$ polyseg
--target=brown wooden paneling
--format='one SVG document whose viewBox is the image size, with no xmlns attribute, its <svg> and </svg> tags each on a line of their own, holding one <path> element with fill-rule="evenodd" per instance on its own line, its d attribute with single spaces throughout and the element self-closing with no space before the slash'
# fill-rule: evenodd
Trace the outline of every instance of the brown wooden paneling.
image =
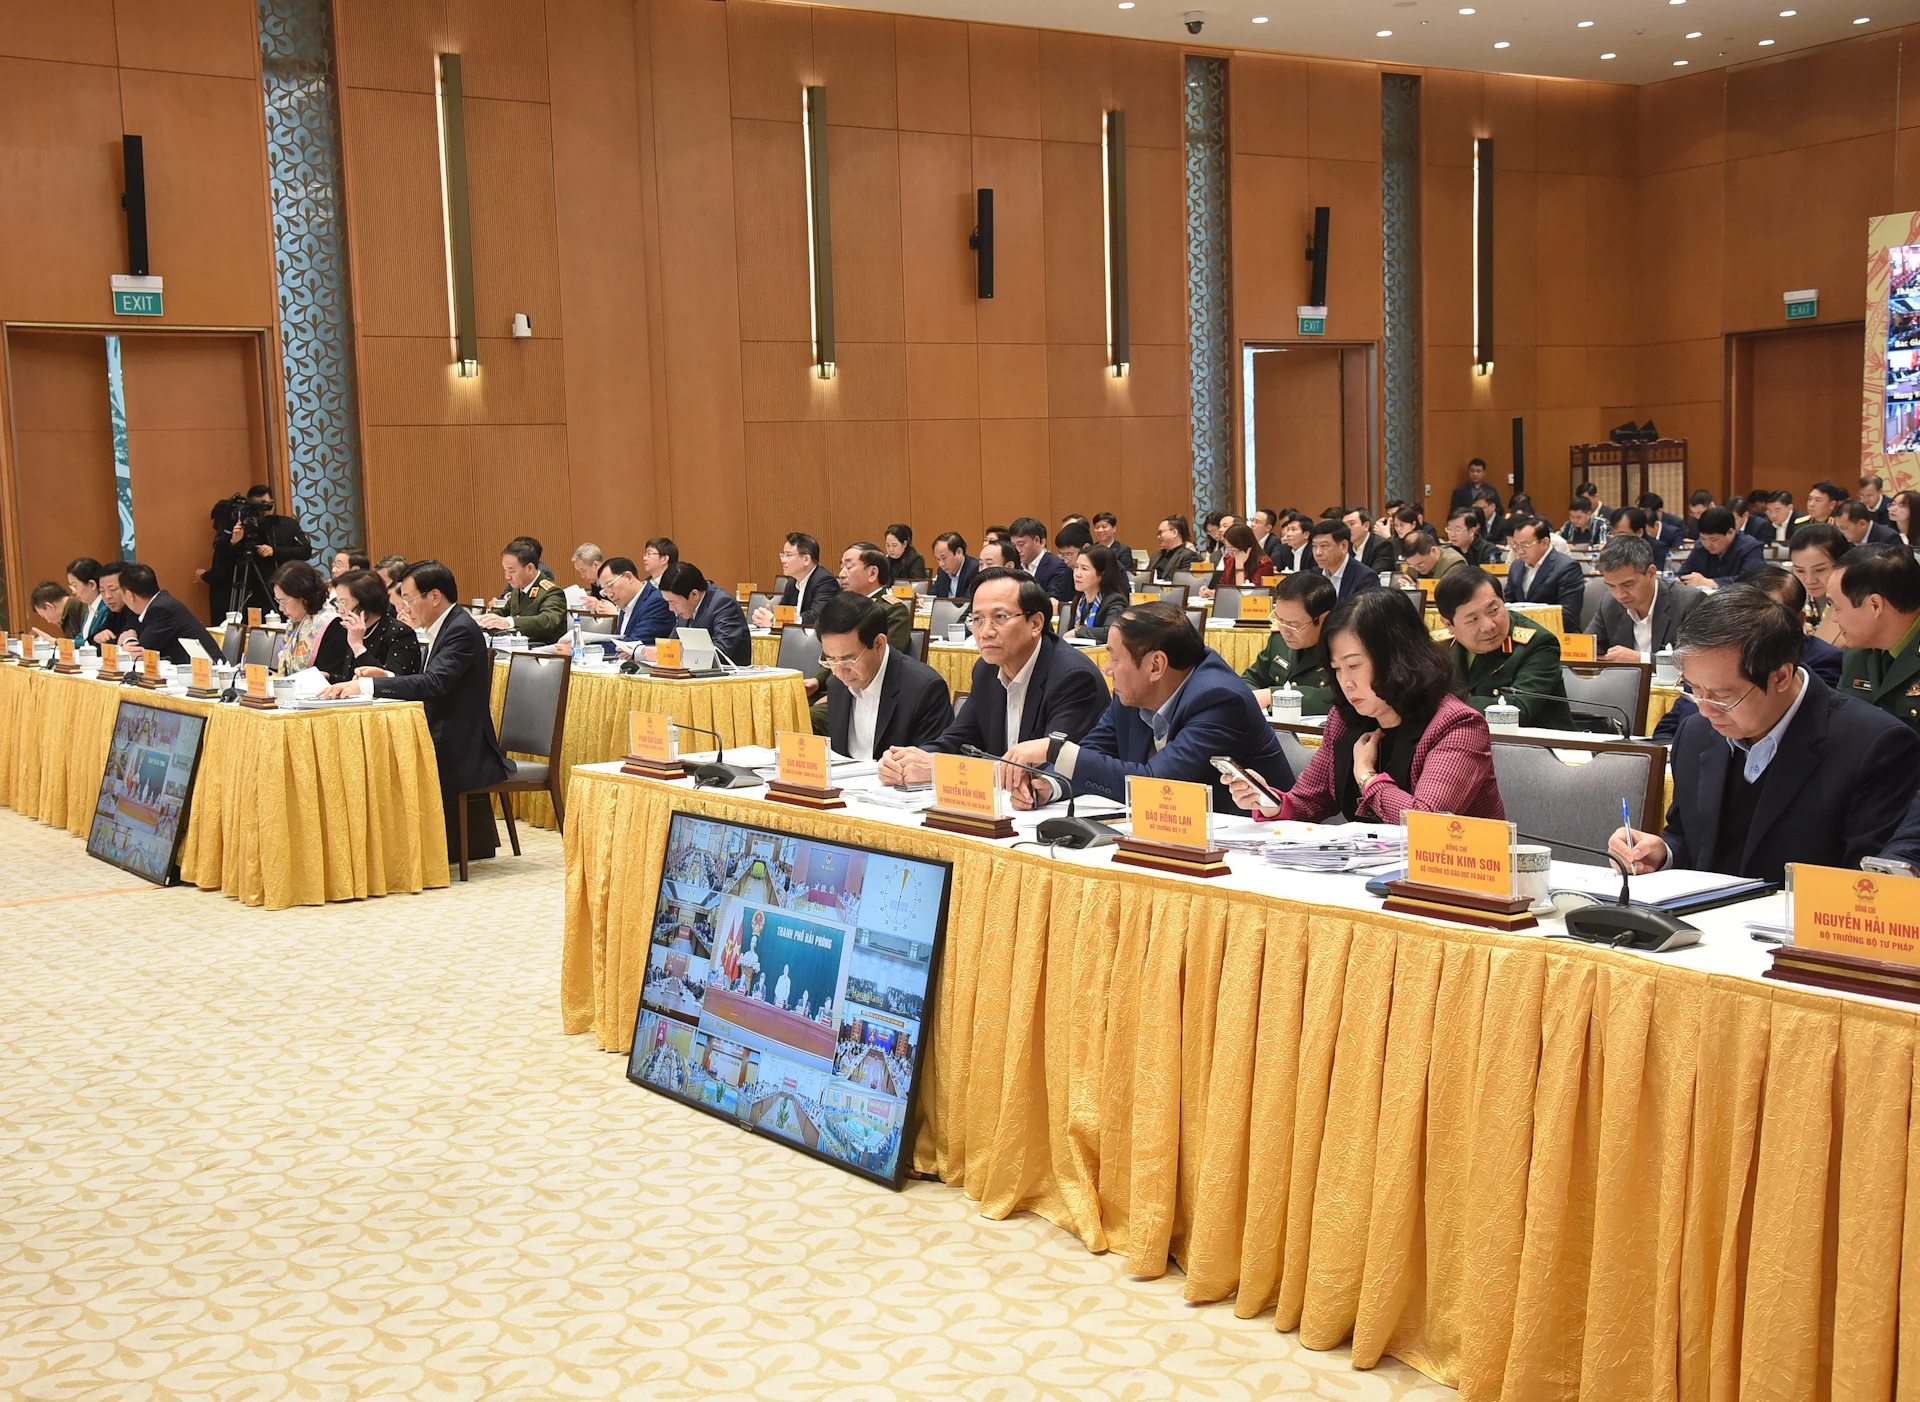
<svg viewBox="0 0 1920 1402">
<path fill-rule="evenodd" d="M 1042 111 L 1041 135 L 1047 140 L 1098 144 L 1101 140 L 1105 113 L 1113 104 L 1111 41 L 1102 36 L 1042 30 L 1038 36 Z"/>
<path fill-rule="evenodd" d="M 1535 145 L 1534 169 L 1561 174 L 1586 174 L 1593 165 L 1595 149 L 1603 140 L 1598 129 L 1606 118 L 1594 110 L 1599 95 L 1591 84 L 1568 80 L 1539 79 L 1535 84 L 1533 113 Z"/>
<path fill-rule="evenodd" d="M 340 81 L 347 86 L 433 94 L 437 86 L 437 54 L 455 51 L 446 13 L 446 0 L 339 0 L 335 7 L 337 42 L 337 67 Z"/>
<path fill-rule="evenodd" d="M 819 81 L 812 54 L 813 25 L 810 7 L 770 3 L 759 0 L 737 0 L 725 8 L 732 116 L 736 117 L 799 122 L 805 85 Z M 829 123 L 833 118 L 829 97 Z"/>
<path fill-rule="evenodd" d="M 981 501 L 982 485 L 980 428 L 977 420 L 916 421 L 908 424 L 910 507 L 908 520 L 916 530 L 918 548 L 931 560 L 933 534 L 948 530 L 960 531 L 971 552 L 977 554 L 985 521 Z"/>
<path fill-rule="evenodd" d="M 1180 47 L 1171 44 L 1117 39 L 1112 44 L 1112 84 L 1114 105 L 1126 112 L 1129 146 L 1184 150 L 1184 62 Z"/>
<path fill-rule="evenodd" d="M 1178 344 L 1134 343 L 1129 376 L 1117 380 L 1103 373 L 1100 378 L 1109 401 L 1109 411 L 1124 416 L 1185 416 L 1188 411 L 1190 388 L 1190 347 L 1184 340 Z"/>
<path fill-rule="evenodd" d="M 896 92 L 895 17 L 830 6 L 813 7 L 813 39 L 817 80 L 829 89 L 829 124 L 891 129 L 899 125 Z"/>
<path fill-rule="evenodd" d="M 441 196 L 436 104 L 433 95 L 348 88 L 342 92 L 344 147 L 357 328 L 361 334 L 451 338 L 444 218 Z"/>
<path fill-rule="evenodd" d="M 468 423 L 480 388 L 480 380 L 462 380 L 456 376 L 446 337 L 406 337 L 362 336 L 358 344 L 358 383 L 362 420 L 368 425 L 448 425 Z M 494 367 L 489 363 L 486 374 L 491 377 Z"/>
<path fill-rule="evenodd" d="M 1054 506 L 1053 515 L 1041 518 L 1052 532 L 1061 516 L 1072 510 L 1088 514 L 1109 508 L 1103 504 L 1111 497 L 1111 484 L 1121 475 L 1120 420 L 1112 417 L 1094 418 L 1053 417 L 1049 422 L 1050 499 Z"/>
<path fill-rule="evenodd" d="M 550 98 L 545 5 L 518 0 L 447 0 L 448 29 L 462 58 L 462 86 L 467 98 L 498 99 L 543 103 Z"/>
<path fill-rule="evenodd" d="M 1315 514 L 1341 494 L 1343 447 L 1340 353 L 1336 347 L 1306 347 L 1258 354 L 1254 359 L 1255 456 L 1258 499 L 1281 508 L 1291 505 Z"/>
<path fill-rule="evenodd" d="M 562 343 L 557 338 L 534 338 L 482 337 L 478 343 L 482 372 L 473 383 L 475 392 L 471 411 L 473 424 L 536 424 L 565 425 L 567 421 L 566 382 Z"/>
<path fill-rule="evenodd" d="M 1380 122 L 1381 104 L 1379 70 L 1370 64 L 1315 60 L 1308 66 L 1308 155 L 1319 159 L 1378 161 L 1380 154 Z"/>
<path fill-rule="evenodd" d="M 974 257 L 966 242 L 974 224 L 974 180 L 965 136 L 903 131 L 898 138 L 899 170 L 897 227 L 899 240 L 897 262 L 901 271 L 904 337 L 914 342 L 970 341 L 975 333 Z M 1000 221 L 1001 194 L 996 190 L 996 221 Z M 996 248 L 1005 247 L 1004 239 L 996 237 Z"/>
<path fill-rule="evenodd" d="M 1304 157 L 1307 153 L 1307 63 L 1303 59 L 1236 55 L 1231 63 L 1229 89 L 1229 139 L 1233 152 L 1260 155 Z"/>
<path fill-rule="evenodd" d="M 800 122 L 734 121 L 733 126 L 734 214 L 742 337 L 751 340 L 810 339 L 812 331 L 804 140 Z"/>
<path fill-rule="evenodd" d="M 829 495 L 829 528 L 833 544 L 822 543 L 834 568 L 840 551 L 856 540 L 882 544 L 887 525 L 897 521 L 910 521 L 911 500 L 907 424 L 899 420 L 831 423 L 826 426 L 825 461 Z"/>
<path fill-rule="evenodd" d="M 897 341 L 883 342 L 840 342 L 838 372 L 833 380 L 825 383 L 815 378 L 814 383 L 825 388 L 826 418 L 849 421 L 903 419 L 907 414 L 906 346 Z"/>
<path fill-rule="evenodd" d="M 831 200 L 840 215 L 832 224 L 836 335 L 850 341 L 898 341 L 904 338 L 901 191 L 902 173 L 896 132 L 851 127 L 834 132 L 829 147 Z"/>
<path fill-rule="evenodd" d="M 44 578 L 64 582 L 65 564 L 76 556 L 117 559 L 119 534 L 104 338 L 98 335 L 16 332 L 8 333 L 9 406 L 15 450 L 13 467 L 22 555 L 20 573 L 28 588 Z M 25 624 L 28 608 L 17 603 L 12 621 L 16 629 Z"/>
<path fill-rule="evenodd" d="M 995 297 L 972 302 L 980 340 L 1003 342 L 1042 342 L 1048 337 L 1046 286 L 1046 233 L 1042 149 L 1039 142 L 984 138 L 972 140 L 973 175 L 976 186 L 995 189 Z M 968 257 L 966 277 L 970 297 L 973 286 L 972 259 Z M 971 229 L 971 202 L 966 227 Z"/>
<path fill-rule="evenodd" d="M 258 71 L 257 12 L 249 0 L 115 0 L 114 15 L 118 60 L 123 67 L 255 79 Z"/>
<path fill-rule="evenodd" d="M 925 343 L 907 345 L 908 413 L 912 419 L 970 419 L 981 417 L 979 349 L 972 343 Z"/>
<path fill-rule="evenodd" d="M 982 512 L 988 519 L 981 524 L 1007 524 L 1022 514 L 1032 515 L 1046 523 L 1058 519 L 1050 501 L 1049 420 L 1031 419 L 982 420 L 979 427 Z"/>
<path fill-rule="evenodd" d="M 1311 233 L 1311 212 L 1307 204 L 1308 162 L 1303 159 L 1238 154 L 1231 159 L 1232 292 L 1236 335 L 1249 340 L 1292 338 L 1296 331 L 1295 308 L 1305 303 L 1310 287 L 1310 268 L 1302 255 Z M 1337 250 L 1345 225 L 1330 225 Z M 1428 289 L 1429 306 L 1440 283 Z"/>
<path fill-rule="evenodd" d="M 1041 135 L 1041 109 L 1038 32 L 1001 26 L 974 24 L 968 26 L 971 129 L 974 135 L 1037 138 Z"/>
<path fill-rule="evenodd" d="M 1121 467 L 1118 505 L 1099 508 L 1116 510 L 1121 538 L 1137 549 L 1154 550 L 1154 530 L 1158 519 L 1173 510 L 1190 515 L 1192 475 L 1190 430 L 1185 418 L 1121 418 Z M 1110 483 L 1101 494 L 1110 501 L 1114 490 Z"/>
<path fill-rule="evenodd" d="M 1375 339 L 1382 334 L 1382 302 L 1380 210 L 1380 165 L 1376 162 L 1315 160 L 1308 162 L 1307 218 L 1311 220 L 1313 208 L 1323 204 L 1330 206 L 1330 249 L 1327 297 L 1328 315 L 1327 334 L 1345 339 Z M 1302 275 L 1302 303 L 1310 289 L 1311 267 L 1302 256 L 1296 260 Z M 1311 222 L 1301 232 L 1297 242 L 1303 253 L 1311 235 Z"/>
<path fill-rule="evenodd" d="M 830 486 L 825 464 L 826 434 L 825 424 L 758 423 L 745 426 L 746 475 L 752 486 L 744 509 L 750 552 L 740 553 L 735 575 L 767 581 L 777 578 L 779 546 L 788 532 L 804 531 L 821 540 L 824 564 L 831 570 L 837 562 L 830 527 Z M 738 534 L 738 516 L 729 523 Z"/>
<path fill-rule="evenodd" d="M 1897 120 L 1901 40 L 1896 34 L 1870 36 L 1727 71 L 1726 92 L 1726 156 L 1729 161 L 1892 131 Z"/>
<path fill-rule="evenodd" d="M 1528 242 L 1534 253 L 1536 283 L 1534 334 L 1530 339 L 1543 346 L 1583 347 L 1591 336 L 1592 326 L 1588 313 L 1590 279 L 1587 250 L 1589 225 L 1588 180 L 1585 176 L 1543 173 L 1535 176 L 1534 235 Z"/>
<path fill-rule="evenodd" d="M 1535 178 L 1531 170 L 1504 169 L 1497 173 L 1494 185 L 1494 220 L 1495 262 L 1493 283 L 1496 356 L 1510 345 L 1533 345 L 1535 338 L 1537 256 Z"/>
<path fill-rule="evenodd" d="M 57 5 L 41 0 L 0 0 L 0 56 L 110 66 L 116 62 L 117 50 L 113 0 L 71 0 Z"/>
<path fill-rule="evenodd" d="M 118 208 L 122 187 L 120 98 L 114 70 L 8 59 L 0 59 L 0 165 L 7 173 L 1 193 L 6 217 L 0 218 L 0 314 L 12 319 L 63 321 L 105 318 L 112 311 L 107 277 L 125 269 L 124 226 Z M 98 211 L 93 218 L 74 217 L 76 211 Z"/>
<path fill-rule="evenodd" d="M 1726 95 L 1726 70 L 1714 70 L 1639 88 L 1639 169 L 1642 175 L 1718 163 L 1726 157 L 1724 118 Z"/>
<path fill-rule="evenodd" d="M 480 336 L 507 336 L 515 313 L 528 313 L 535 338 L 559 337 L 564 331 L 561 312 L 558 239 L 553 197 L 551 116 L 543 105 L 468 98 L 465 103 L 476 321 Z"/>
<path fill-rule="evenodd" d="M 478 425 L 470 430 L 474 508 L 475 547 L 483 577 L 490 565 L 495 570 L 489 586 L 497 592 L 502 586 L 498 553 L 507 541 L 524 534 L 539 540 L 544 548 L 543 560 L 566 582 L 566 560 L 577 541 L 571 539 L 574 512 L 567 470 L 566 427 L 555 424 Z"/>
<path fill-rule="evenodd" d="M 1047 417 L 1049 410 L 1047 387 L 1047 349 L 1042 345 L 981 343 L 978 348 L 980 414 L 983 418 Z"/>
<path fill-rule="evenodd" d="M 1470 168 L 1428 166 L 1423 171 L 1421 199 L 1423 253 L 1424 330 L 1428 344 L 1470 345 L 1473 338 L 1473 186 Z"/>
<path fill-rule="evenodd" d="M 965 134 L 970 128 L 969 43 L 966 24 L 904 15 L 895 17 L 895 37 L 898 78 L 898 120 L 903 130 Z"/>
<path fill-rule="evenodd" d="M 1485 75 L 1438 69 L 1427 70 L 1421 77 L 1421 132 L 1424 161 L 1427 165 L 1470 169 L 1473 162 L 1473 142 L 1478 138 L 1490 135 L 1485 118 Z"/>
<path fill-rule="evenodd" d="M 1485 80 L 1484 117 L 1487 135 L 1496 140 L 1497 168 L 1509 171 L 1532 171 L 1536 165 L 1536 96 L 1539 80 L 1510 74 L 1488 74 Z"/>
<path fill-rule="evenodd" d="M 1133 146 L 1129 127 L 1127 194 L 1129 256 L 1128 281 L 1132 338 L 1137 341 L 1168 343 L 1187 339 L 1185 176 L 1184 154 L 1178 150 Z"/>
<path fill-rule="evenodd" d="M 1861 327 L 1858 323 L 1744 336 L 1741 344 L 1751 347 L 1751 385 L 1748 393 L 1735 396 L 1742 409 L 1742 423 L 1736 428 L 1736 479 L 1791 491 L 1802 501 L 1812 484 L 1826 478 L 1849 485 L 1859 476 Z M 1668 417 L 1661 417 L 1660 429 L 1670 433 Z M 1702 456 L 1690 444 L 1690 455 L 1697 464 Z"/>
<path fill-rule="evenodd" d="M 1054 343 L 1047 346 L 1047 392 L 1049 411 L 1052 417 L 1093 417 L 1122 414 L 1129 406 L 1126 380 L 1110 375 L 1105 344 Z"/>
<path fill-rule="evenodd" d="M 483 576 L 475 542 L 471 442 L 471 429 L 464 427 L 369 426 L 362 435 L 362 455 L 368 518 L 368 548 L 374 556 L 397 552 L 411 559 L 437 558 L 454 570 L 458 588 L 463 600 L 497 592 L 498 559 L 489 559 Z M 499 542 L 488 541 L 487 550 L 496 550 Z"/>
<path fill-rule="evenodd" d="M 1637 227 L 1639 279 L 1637 293 L 1640 306 L 1639 338 L 1647 341 L 1688 339 L 1719 328 L 1722 263 L 1722 167 L 1702 166 L 1642 178 L 1639 199 L 1668 213 L 1657 226 L 1642 224 Z"/>
<path fill-rule="evenodd" d="M 1045 195 L 1045 290 L 1048 338 L 1053 342 L 1106 343 L 1106 323 L 1103 193 L 1100 149 L 1077 143 L 1042 143 L 1042 165 Z"/>
</svg>

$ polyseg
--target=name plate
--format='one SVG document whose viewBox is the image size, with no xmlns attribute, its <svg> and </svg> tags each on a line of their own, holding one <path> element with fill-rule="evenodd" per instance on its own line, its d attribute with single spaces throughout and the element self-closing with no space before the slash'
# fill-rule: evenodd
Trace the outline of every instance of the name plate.
<svg viewBox="0 0 1920 1402">
<path fill-rule="evenodd" d="M 101 668 L 102 672 L 119 673 L 123 671 L 118 645 L 111 642 L 101 644 Z"/>
<path fill-rule="evenodd" d="M 1243 594 L 1240 601 L 1240 621 L 1264 623 L 1270 621 L 1272 600 L 1270 595 L 1263 593 Z"/>
<path fill-rule="evenodd" d="M 157 683 L 160 679 L 160 665 L 161 659 L 159 653 L 154 648 L 148 648 L 143 650 L 141 657 L 141 669 L 143 677 Z"/>
<path fill-rule="evenodd" d="M 797 606 L 781 604 L 774 607 L 774 620 L 775 626 L 783 627 L 798 622 Z"/>
<path fill-rule="evenodd" d="M 744 582 L 736 584 L 736 600 L 743 604 L 749 601 L 755 587 L 752 582 Z"/>
<path fill-rule="evenodd" d="M 1128 788 L 1132 836 L 1138 840 L 1204 851 L 1210 848 L 1211 787 L 1205 784 L 1164 780 L 1142 775 L 1129 777 Z"/>
<path fill-rule="evenodd" d="M 1596 640 L 1595 635 L 1584 633 L 1567 633 L 1561 636 L 1561 652 L 1563 661 L 1572 662 L 1592 662 L 1596 660 L 1595 648 Z"/>
<path fill-rule="evenodd" d="M 828 753 L 827 738 L 807 732 L 782 731 L 776 737 L 778 782 L 794 787 L 810 789 L 825 789 L 829 786 Z"/>
<path fill-rule="evenodd" d="M 266 700 L 271 699 L 267 667 L 263 664 L 246 664 L 245 670 L 246 682 L 246 695 L 256 700 Z"/>
<path fill-rule="evenodd" d="M 936 804 L 942 809 L 990 820 L 1001 816 L 1001 792 L 994 784 L 994 761 L 953 754 L 936 753 L 933 757 L 933 784 Z"/>
<path fill-rule="evenodd" d="M 1438 888 L 1490 896 L 1507 897 L 1513 895 L 1512 847 L 1515 839 L 1513 825 L 1508 822 L 1410 811 L 1405 816 L 1408 838 L 1407 880 Z"/>
<path fill-rule="evenodd" d="M 1417 581 L 1426 599 L 1430 601 L 1433 597 L 1439 581 L 1433 577 L 1422 577 Z"/>
<path fill-rule="evenodd" d="M 1130 595 L 1130 606 L 1136 606 L 1152 602 L 1158 597 L 1153 594 L 1135 591 Z"/>
<path fill-rule="evenodd" d="M 262 622 L 262 614 L 260 609 L 256 607 L 250 607 L 247 611 L 247 625 L 250 629 L 259 627 Z"/>
<path fill-rule="evenodd" d="M 674 724 L 671 717 L 665 714 L 634 711 L 629 713 L 629 756 L 663 764 L 674 761 Z"/>
<path fill-rule="evenodd" d="M 911 602 L 915 597 L 915 591 L 911 583 L 904 583 L 891 586 L 891 597 L 900 600 Z"/>
<path fill-rule="evenodd" d="M 1920 879 L 1794 863 L 1787 866 L 1792 941 L 1795 948 L 1920 968 Z"/>
<path fill-rule="evenodd" d="M 1211 572 L 1214 568 L 1213 562 L 1202 557 L 1188 566 L 1188 571 L 1197 575 Z"/>
<path fill-rule="evenodd" d="M 37 653 L 35 636 L 29 632 L 20 634 L 20 657 L 22 663 L 30 663 L 35 660 Z"/>
<path fill-rule="evenodd" d="M 4 657 L 10 650 L 11 635 L 4 630 L 0 630 L 0 657 Z"/>
<path fill-rule="evenodd" d="M 683 667 L 682 644 L 678 639 L 663 639 L 656 642 L 656 665 L 662 668 L 677 669 Z"/>
<path fill-rule="evenodd" d="M 76 666 L 75 657 L 75 645 L 73 639 L 63 638 L 57 642 L 57 663 L 64 668 L 72 668 Z"/>
<path fill-rule="evenodd" d="M 205 655 L 191 658 L 191 686 L 197 690 L 211 690 L 212 686 L 211 661 Z"/>
</svg>

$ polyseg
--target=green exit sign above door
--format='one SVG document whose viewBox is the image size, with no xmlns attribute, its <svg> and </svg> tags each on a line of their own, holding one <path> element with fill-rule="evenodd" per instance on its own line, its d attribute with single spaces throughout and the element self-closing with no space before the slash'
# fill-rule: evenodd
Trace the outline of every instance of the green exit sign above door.
<svg viewBox="0 0 1920 1402">
<path fill-rule="evenodd" d="M 1814 319 L 1817 317 L 1818 299 L 1818 289 L 1804 289 L 1783 293 L 1786 320 Z"/>
<path fill-rule="evenodd" d="M 1303 336 L 1324 336 L 1326 327 L 1327 310 L 1325 306 L 1312 307 L 1302 306 L 1297 308 L 1298 335 Z"/>
<path fill-rule="evenodd" d="M 163 315 L 163 278 L 158 276 L 142 276 L 112 275 L 111 282 L 114 316 L 145 316 L 158 317 Z"/>
</svg>

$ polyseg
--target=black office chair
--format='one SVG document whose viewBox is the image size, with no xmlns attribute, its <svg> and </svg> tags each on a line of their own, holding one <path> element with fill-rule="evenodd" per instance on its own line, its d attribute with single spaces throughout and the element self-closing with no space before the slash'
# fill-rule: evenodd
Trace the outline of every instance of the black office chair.
<svg viewBox="0 0 1920 1402">
<path fill-rule="evenodd" d="M 916 627 L 910 629 L 910 653 L 917 660 L 923 663 L 927 663 L 930 637 L 930 629 Z"/>
<path fill-rule="evenodd" d="M 1207 613 L 1205 607 L 1197 605 L 1186 609 L 1186 615 L 1190 625 L 1203 641 L 1206 635 L 1207 623 Z"/>
<path fill-rule="evenodd" d="M 557 824 L 564 828 L 564 771 L 560 761 L 570 680 L 571 659 L 560 655 L 520 652 L 509 655 L 507 687 L 503 702 L 499 737 L 502 749 L 512 754 L 540 756 L 536 759 L 517 758 L 513 777 L 474 792 L 499 796 L 514 855 L 522 855 L 510 795 L 545 790 L 553 803 Z M 469 880 L 467 793 L 456 799 L 459 827 L 460 872 L 462 881 Z"/>
<path fill-rule="evenodd" d="M 229 665 L 239 665 L 245 655 L 246 641 L 246 629 L 244 623 L 231 623 L 226 626 L 222 639 L 222 658 Z"/>
<path fill-rule="evenodd" d="M 248 665 L 272 665 L 281 633 L 259 627 L 246 629 L 244 663 Z"/>
<path fill-rule="evenodd" d="M 776 664 L 778 668 L 796 670 L 806 676 L 813 676 L 819 667 L 821 649 L 817 637 L 809 630 L 798 624 L 789 624 L 782 627 Z"/>
</svg>

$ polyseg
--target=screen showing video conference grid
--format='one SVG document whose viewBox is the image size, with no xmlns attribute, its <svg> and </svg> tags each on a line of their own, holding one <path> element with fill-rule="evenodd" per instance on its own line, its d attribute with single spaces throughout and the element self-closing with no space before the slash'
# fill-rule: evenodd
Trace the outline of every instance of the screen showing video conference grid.
<svg viewBox="0 0 1920 1402">
<path fill-rule="evenodd" d="M 1889 249 L 1884 451 L 1888 453 L 1920 451 L 1920 246 L 1908 245 Z"/>
<path fill-rule="evenodd" d="M 951 878 L 949 866 L 677 813 L 672 818 L 628 1071 L 628 1078 L 897 1188 L 903 1175 L 903 1144 L 910 1125 Z"/>
</svg>

